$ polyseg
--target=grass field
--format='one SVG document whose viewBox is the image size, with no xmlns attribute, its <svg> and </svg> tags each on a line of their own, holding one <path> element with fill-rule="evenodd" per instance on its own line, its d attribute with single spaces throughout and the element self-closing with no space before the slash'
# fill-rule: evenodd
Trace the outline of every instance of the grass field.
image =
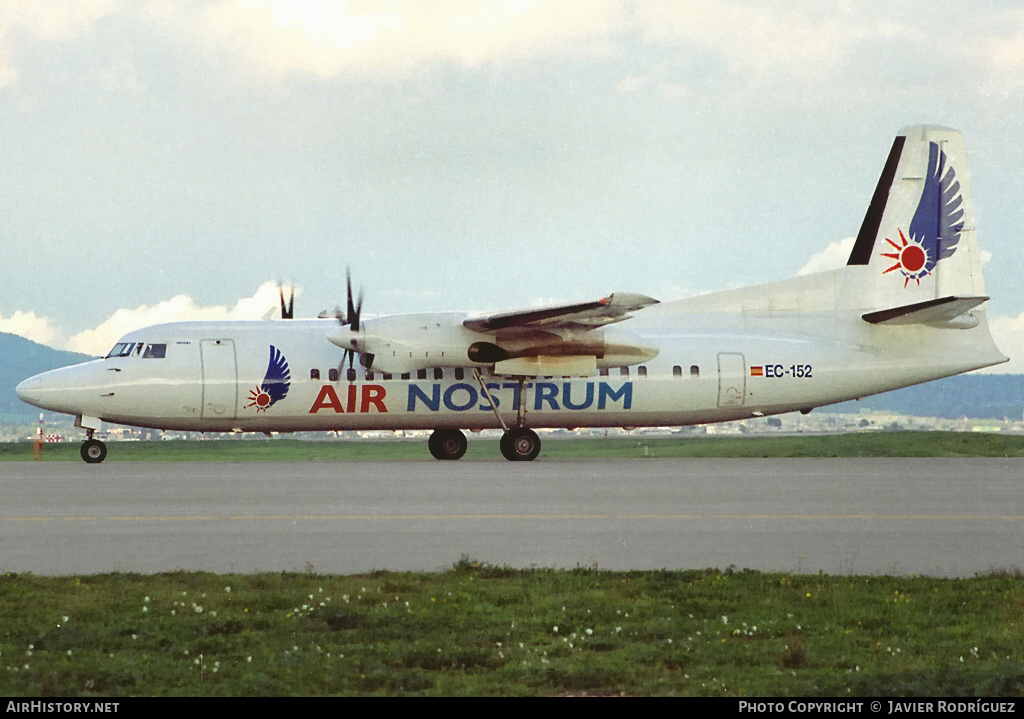
<svg viewBox="0 0 1024 719">
<path fill-rule="evenodd" d="M 359 576 L 299 574 L 224 575 L 185 573 L 49 578 L 12 574 L 0 577 L 0 603 L 4 618 L 0 647 L 0 693 L 19 696 L 548 695 L 552 694 L 764 696 L 1021 696 L 1024 691 L 1024 584 L 1019 576 L 991 576 L 967 580 L 922 578 L 801 576 L 713 570 L 634 572 L 523 570 L 481 566 L 466 557 L 447 572 L 416 574 L 382 572 Z"/>
<path fill-rule="evenodd" d="M 900 431 L 777 437 L 552 439 L 543 440 L 541 458 L 600 458 L 775 457 L 1024 457 L 1024 436 L 976 433 Z M 320 442 L 276 438 L 272 440 L 109 442 L 107 462 L 134 461 L 288 461 L 311 460 L 392 460 L 414 459 L 432 461 L 424 441 L 340 441 Z M 481 459 L 502 461 L 497 440 L 471 438 L 465 460 Z M 77 442 L 45 445 L 43 461 L 81 461 Z M 32 444 L 26 443 L 0 443 L 0 461 L 32 461 Z"/>
</svg>

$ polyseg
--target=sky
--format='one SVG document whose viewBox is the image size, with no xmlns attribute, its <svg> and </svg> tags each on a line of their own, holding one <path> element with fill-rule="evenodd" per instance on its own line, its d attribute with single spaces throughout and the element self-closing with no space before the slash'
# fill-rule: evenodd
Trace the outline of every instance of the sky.
<svg viewBox="0 0 1024 719">
<path fill-rule="evenodd" d="M 154 322 L 198 318 L 260 318 L 277 309 L 277 284 L 297 285 L 296 316 L 311 316 L 345 302 L 345 267 L 364 290 L 367 314 L 455 310 L 505 310 L 631 291 L 666 300 L 788 277 L 843 264 L 896 131 L 911 123 L 940 124 L 964 131 L 986 277 L 990 319 L 1001 350 L 1016 360 L 995 370 L 1024 373 L 1024 2 L 750 0 L 518 0 L 0 0 L 0 329 L 61 348 L 102 355 L 123 333 Z"/>
</svg>

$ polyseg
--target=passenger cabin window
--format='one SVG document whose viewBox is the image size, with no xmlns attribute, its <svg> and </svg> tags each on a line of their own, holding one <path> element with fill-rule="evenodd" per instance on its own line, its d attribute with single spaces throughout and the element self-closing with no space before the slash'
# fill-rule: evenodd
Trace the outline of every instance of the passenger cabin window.
<svg viewBox="0 0 1024 719">
<path fill-rule="evenodd" d="M 641 377 L 646 377 L 647 375 L 647 370 L 646 366 L 639 366 L 638 369 L 638 376 Z"/>
<path fill-rule="evenodd" d="M 601 368 L 599 371 L 599 376 L 605 377 L 609 376 L 609 372 L 608 368 Z"/>
<path fill-rule="evenodd" d="M 630 375 L 629 368 L 630 367 L 621 367 L 620 370 L 620 376 L 627 377 Z"/>
<path fill-rule="evenodd" d="M 421 380 L 425 380 L 427 377 L 427 373 L 426 369 L 421 369 L 417 370 L 417 378 Z"/>
<path fill-rule="evenodd" d="M 392 379 L 392 374 L 390 373 L 384 372 L 386 373 L 382 373 L 382 379 L 386 381 Z"/>
<path fill-rule="evenodd" d="M 374 372 L 371 370 L 367 369 L 365 372 L 365 379 L 371 382 L 374 378 Z"/>
<path fill-rule="evenodd" d="M 320 369 L 310 369 L 310 380 L 320 380 Z"/>
<path fill-rule="evenodd" d="M 433 372 L 433 376 L 435 380 L 442 380 L 444 375 L 442 368 L 434 368 Z"/>
<path fill-rule="evenodd" d="M 328 371 L 328 377 L 329 381 L 333 382 L 337 382 L 339 380 L 340 372 L 338 368 L 330 368 Z"/>
<path fill-rule="evenodd" d="M 165 358 L 167 343 L 155 343 L 147 345 L 143 358 Z"/>
<path fill-rule="evenodd" d="M 700 366 L 695 365 L 691 365 L 690 370 L 690 375 L 693 377 L 699 377 L 700 372 L 699 367 Z"/>
<path fill-rule="evenodd" d="M 673 377 L 674 377 L 678 378 L 682 376 L 682 367 L 677 365 L 673 367 Z"/>
<path fill-rule="evenodd" d="M 406 372 L 401 374 L 401 379 L 404 380 L 408 380 L 411 378 L 411 374 L 408 372 Z"/>
<path fill-rule="evenodd" d="M 464 369 L 460 367 L 454 369 L 454 375 L 456 380 L 464 380 Z"/>
</svg>

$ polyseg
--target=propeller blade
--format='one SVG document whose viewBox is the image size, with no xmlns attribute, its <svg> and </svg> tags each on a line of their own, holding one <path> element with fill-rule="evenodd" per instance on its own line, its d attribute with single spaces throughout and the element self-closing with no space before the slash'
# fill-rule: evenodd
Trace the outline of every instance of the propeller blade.
<svg viewBox="0 0 1024 719">
<path fill-rule="evenodd" d="M 346 314 L 342 315 L 340 308 L 336 307 L 335 315 L 340 325 L 349 327 L 349 333 L 338 331 L 329 334 L 328 339 L 333 343 L 344 350 L 338 368 L 339 377 L 347 359 L 348 367 L 346 375 L 349 382 L 354 382 L 358 376 L 354 367 L 357 351 L 357 337 L 351 333 L 359 332 L 360 326 L 360 317 L 363 301 L 363 293 L 361 289 L 357 300 L 354 296 L 350 268 L 346 268 Z M 364 366 L 364 358 L 360 355 L 360 364 Z M 368 356 L 372 362 L 372 355 Z"/>
<path fill-rule="evenodd" d="M 279 282 L 279 292 L 280 302 L 281 318 L 287 320 L 294 319 L 294 310 L 295 288 L 293 283 L 290 292 L 290 299 L 286 305 L 283 287 Z"/>
<path fill-rule="evenodd" d="M 346 319 L 348 323 L 352 323 L 356 313 L 353 301 L 353 297 L 350 268 L 346 268 L 347 292 L 347 306 Z M 357 324 L 353 329 L 358 329 Z"/>
<path fill-rule="evenodd" d="M 340 307 L 336 305 L 334 313 L 334 316 L 338 321 L 341 326 L 345 326 L 348 324 L 347 319 Z"/>
<path fill-rule="evenodd" d="M 352 331 L 359 331 L 360 325 L 360 317 L 363 300 L 363 293 L 362 288 L 359 293 L 358 301 L 354 302 L 350 268 L 346 268 L 347 300 L 347 311 L 346 320 L 352 327 Z"/>
<path fill-rule="evenodd" d="M 361 288 L 359 295 L 357 303 L 355 309 L 355 313 L 353 323 L 353 330 L 358 332 L 359 328 L 359 322 L 363 300 L 363 292 Z"/>
<path fill-rule="evenodd" d="M 338 379 L 340 378 L 344 369 L 345 362 L 345 358 L 348 352 L 349 351 L 345 350 L 340 361 L 336 371 Z"/>
</svg>

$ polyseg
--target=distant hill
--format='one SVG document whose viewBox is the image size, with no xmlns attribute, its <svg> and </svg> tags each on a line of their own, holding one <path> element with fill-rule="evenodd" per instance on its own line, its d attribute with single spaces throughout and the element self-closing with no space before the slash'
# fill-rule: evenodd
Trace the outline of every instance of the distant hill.
<svg viewBox="0 0 1024 719">
<path fill-rule="evenodd" d="M 821 411 L 856 413 L 863 409 L 892 411 L 907 415 L 953 419 L 963 418 L 1010 419 L 1020 420 L 1024 411 L 1024 375 L 994 374 L 966 374 L 901 389 L 852 402 L 846 402 L 826 407 Z"/>
<path fill-rule="evenodd" d="M 38 417 L 39 410 L 22 402 L 17 398 L 14 389 L 17 384 L 28 377 L 49 370 L 94 359 L 92 356 L 68 351 L 57 350 L 13 334 L 0 332 L 0 419 L 11 422 L 29 420 Z"/>
</svg>

